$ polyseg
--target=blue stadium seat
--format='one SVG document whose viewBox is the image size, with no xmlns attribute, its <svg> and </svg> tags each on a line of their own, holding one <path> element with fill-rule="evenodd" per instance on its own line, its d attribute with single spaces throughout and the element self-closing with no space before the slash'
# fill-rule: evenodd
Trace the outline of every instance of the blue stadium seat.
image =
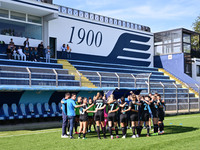
<svg viewBox="0 0 200 150">
<path fill-rule="evenodd" d="M 12 114 L 13 114 L 16 119 L 23 119 L 24 118 L 20 111 L 19 110 L 19 109 L 16 104 L 12 104 L 11 107 Z"/>
<path fill-rule="evenodd" d="M 27 109 L 25 105 L 26 104 L 20 104 L 20 106 L 19 107 L 21 112 L 25 119 L 26 118 L 30 118 L 28 119 L 32 118 L 32 116 L 28 114 Z"/>
<path fill-rule="evenodd" d="M 3 111 L 6 118 L 6 119 L 11 120 L 15 119 L 14 115 L 12 114 L 10 109 L 7 104 L 3 104 Z"/>
<path fill-rule="evenodd" d="M 6 120 L 6 118 L 3 111 L 3 105 L 0 109 L 0 120 Z"/>
<path fill-rule="evenodd" d="M 44 113 L 51 117 L 55 117 L 55 114 L 52 114 L 48 103 L 44 103 L 43 106 L 42 110 L 43 110 Z"/>
<path fill-rule="evenodd" d="M 51 105 L 51 109 L 53 113 L 51 114 L 55 114 L 57 116 L 62 116 L 62 115 L 59 111 L 56 104 L 53 102 Z"/>
<path fill-rule="evenodd" d="M 32 103 L 29 103 L 28 105 L 28 109 L 27 109 L 29 114 L 33 117 L 35 118 L 39 118 L 40 116 L 37 111 L 37 110 Z"/>
<path fill-rule="evenodd" d="M 42 110 L 42 104 L 41 103 L 37 103 L 36 106 L 38 113 L 41 117 L 48 117 L 48 115 L 43 113 L 45 112 Z"/>
</svg>

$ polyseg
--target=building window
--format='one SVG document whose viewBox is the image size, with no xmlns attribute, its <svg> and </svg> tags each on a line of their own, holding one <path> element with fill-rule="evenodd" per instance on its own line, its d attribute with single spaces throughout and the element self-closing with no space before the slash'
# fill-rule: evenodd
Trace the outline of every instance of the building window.
<svg viewBox="0 0 200 150">
<path fill-rule="evenodd" d="M 191 43 L 191 36 L 189 34 L 185 34 L 184 32 L 183 37 L 183 42 L 186 43 Z"/>
<path fill-rule="evenodd" d="M 8 18 L 9 17 L 9 13 L 8 10 L 6 10 L 0 9 L 0 17 L 3 17 Z"/>
<path fill-rule="evenodd" d="M 164 50 L 164 54 L 168 54 L 172 53 L 171 46 L 171 44 L 168 44 L 163 46 Z"/>
<path fill-rule="evenodd" d="M 186 69 L 185 73 L 188 74 L 190 74 L 191 66 L 191 65 L 186 63 L 185 66 L 186 64 Z"/>
<path fill-rule="evenodd" d="M 28 15 L 28 22 L 36 23 L 41 24 L 42 22 L 42 21 L 41 17 L 34 16 L 32 15 Z"/>
<path fill-rule="evenodd" d="M 162 48 L 161 44 L 160 46 L 155 46 L 155 55 L 159 55 L 163 54 Z"/>
<path fill-rule="evenodd" d="M 29 38 L 34 39 L 42 40 L 42 25 L 36 25 L 25 23 L 24 23 L 13 21 L 8 20 L 0 19 L 0 33 L 1 35 L 5 35 L 12 36 Z"/>
<path fill-rule="evenodd" d="M 197 65 L 197 76 L 200 76 L 200 65 Z"/>
<path fill-rule="evenodd" d="M 26 14 L 17 12 L 11 11 L 11 19 L 21 20 L 22 21 L 26 21 Z"/>
<path fill-rule="evenodd" d="M 181 34 L 180 30 L 176 31 L 172 31 L 171 34 L 172 42 L 174 43 L 181 42 Z"/>
<path fill-rule="evenodd" d="M 191 45 L 189 44 L 184 43 L 183 46 L 184 53 L 191 53 Z"/>
<path fill-rule="evenodd" d="M 181 53 L 181 44 L 179 43 L 175 43 L 177 44 L 173 44 L 172 49 L 173 47 L 173 53 Z"/>
</svg>

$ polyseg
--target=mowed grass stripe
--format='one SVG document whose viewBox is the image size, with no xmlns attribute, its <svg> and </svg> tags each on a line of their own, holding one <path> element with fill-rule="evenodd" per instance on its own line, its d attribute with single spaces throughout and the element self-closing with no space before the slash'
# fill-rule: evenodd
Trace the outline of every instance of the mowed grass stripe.
<svg viewBox="0 0 200 150">
<path fill-rule="evenodd" d="M 53 131 L 40 131 L 28 133 L 20 134 L 16 134 L 10 135 L 3 134 L 1 135 L 0 133 L 0 138 L 10 137 L 21 136 L 30 135 L 39 134 L 48 133 L 57 132 L 61 132 L 61 130 L 57 130 Z M 26 132 L 26 131 L 25 130 L 25 132 Z"/>
<path fill-rule="evenodd" d="M 199 129 L 200 125 L 200 119 L 199 121 L 200 114 L 193 114 L 189 115 L 174 116 L 166 117 L 165 124 L 165 134 L 157 136 L 145 137 L 146 133 L 146 129 L 142 131 L 142 138 L 132 139 L 130 137 L 132 134 L 132 130 L 128 129 L 128 134 L 126 139 L 115 139 L 111 140 L 107 132 L 107 139 L 98 140 L 95 132 L 90 133 L 86 135 L 87 140 L 77 139 L 78 135 L 74 135 L 75 139 L 74 140 L 66 139 L 61 139 L 60 134 L 61 136 L 61 128 L 57 129 L 54 129 L 55 132 L 44 133 L 40 134 L 32 134 L 28 133 L 30 135 L 13 136 L 12 138 L 8 137 L 2 138 L 0 140 L 1 149 L 5 149 L 8 150 L 12 149 L 19 150 L 28 149 L 35 150 L 33 149 L 62 150 L 75 150 L 73 149 L 80 150 L 84 149 L 91 150 L 100 149 L 104 150 L 111 149 L 117 150 L 126 149 L 168 149 L 173 150 L 179 149 L 183 150 L 194 149 L 199 149 L 200 131 Z M 41 130 L 41 132 L 51 131 L 49 130 Z M 32 132 L 36 133 L 40 130 Z M 184 125 L 180 125 L 181 122 Z M 121 135 L 121 130 L 119 132 Z M 115 136 L 115 132 L 113 131 L 113 132 Z"/>
</svg>

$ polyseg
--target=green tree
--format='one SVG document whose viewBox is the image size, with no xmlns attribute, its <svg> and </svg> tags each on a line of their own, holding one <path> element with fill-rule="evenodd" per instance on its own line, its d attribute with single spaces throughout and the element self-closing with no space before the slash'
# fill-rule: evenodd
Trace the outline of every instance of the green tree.
<svg viewBox="0 0 200 150">
<path fill-rule="evenodd" d="M 192 49 L 199 50 L 200 48 L 200 41 L 199 36 L 195 35 L 191 37 L 191 39 Z M 194 31 L 200 33 L 200 16 L 198 16 L 194 22 L 193 21 L 192 27 Z"/>
</svg>

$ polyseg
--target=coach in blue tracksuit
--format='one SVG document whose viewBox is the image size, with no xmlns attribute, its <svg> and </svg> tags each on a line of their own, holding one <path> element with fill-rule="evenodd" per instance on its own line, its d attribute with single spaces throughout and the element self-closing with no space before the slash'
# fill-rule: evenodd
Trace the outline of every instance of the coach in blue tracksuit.
<svg viewBox="0 0 200 150">
<path fill-rule="evenodd" d="M 73 130 L 75 115 L 75 110 L 73 109 L 84 106 L 82 105 L 76 105 L 75 103 L 76 97 L 76 93 L 72 93 L 71 95 L 71 99 L 69 99 L 66 101 L 65 102 L 61 101 L 61 103 L 66 104 L 67 104 L 67 115 L 70 125 L 70 139 L 73 139 Z"/>
<path fill-rule="evenodd" d="M 68 118 L 67 115 L 67 102 L 66 104 L 67 101 L 70 97 L 70 93 L 66 93 L 65 96 L 66 97 L 61 100 L 62 106 L 62 117 L 63 121 L 62 126 L 62 133 L 61 138 L 68 138 L 67 134 L 66 133 L 66 127 Z"/>
</svg>

